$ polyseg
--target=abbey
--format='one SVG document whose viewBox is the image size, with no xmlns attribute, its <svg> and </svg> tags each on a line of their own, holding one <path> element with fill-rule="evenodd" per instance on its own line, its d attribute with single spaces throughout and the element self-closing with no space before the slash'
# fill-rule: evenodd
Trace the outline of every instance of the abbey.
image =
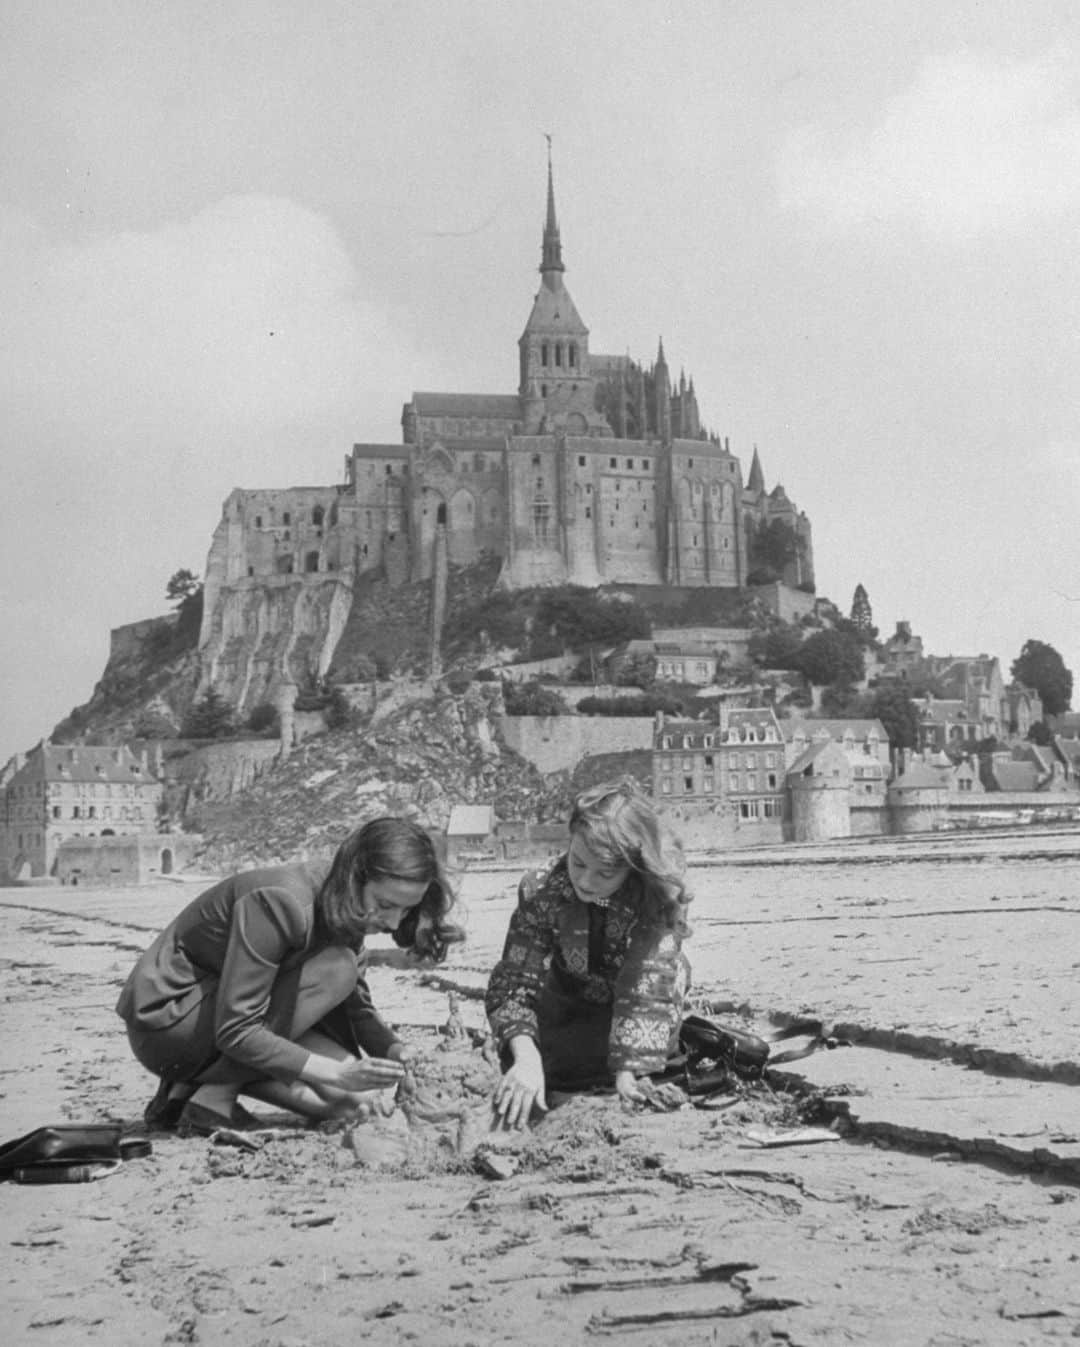
<svg viewBox="0 0 1080 1347">
<path fill-rule="evenodd" d="M 783 578 L 791 585 L 813 586 L 812 527 L 779 486 L 767 492 L 756 449 L 747 479 L 728 443 L 703 429 L 692 379 L 672 380 L 661 343 L 652 366 L 590 350 L 589 333 L 566 287 L 550 160 L 538 290 L 518 345 L 518 387 L 516 393 L 414 393 L 402 412 L 402 444 L 357 443 L 346 460 L 345 481 L 339 485 L 281 490 L 236 490 L 227 498 L 207 563 L 203 644 L 222 650 L 252 617 L 244 591 L 306 582 L 309 592 L 330 585 L 330 591 L 308 596 L 312 632 L 341 633 L 353 580 L 365 572 L 380 572 L 393 584 L 431 577 L 441 556 L 451 564 L 466 564 L 487 553 L 502 559 L 501 583 L 512 588 L 571 583 L 592 587 L 610 584 L 743 587 L 754 571 L 754 541 L 764 527 L 781 521 L 797 544 L 788 551 Z"/>
</svg>

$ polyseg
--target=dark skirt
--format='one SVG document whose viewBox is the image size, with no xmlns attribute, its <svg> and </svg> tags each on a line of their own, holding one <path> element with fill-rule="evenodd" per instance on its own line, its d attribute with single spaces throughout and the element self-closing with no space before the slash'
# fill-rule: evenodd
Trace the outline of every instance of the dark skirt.
<svg viewBox="0 0 1080 1347">
<path fill-rule="evenodd" d="M 552 968 L 538 999 L 536 1008 L 539 1033 L 539 1045 L 547 1089 L 569 1093 L 614 1086 L 614 1074 L 609 1065 L 610 1040 L 613 1011 L 612 1003 L 597 1003 L 585 1000 L 573 982 Z M 678 1027 L 681 1017 L 681 1006 L 667 1050 L 668 1059 L 673 1061 L 679 1058 Z M 507 1070 L 513 1058 L 506 1047 L 502 1054 L 502 1068 Z"/>
</svg>

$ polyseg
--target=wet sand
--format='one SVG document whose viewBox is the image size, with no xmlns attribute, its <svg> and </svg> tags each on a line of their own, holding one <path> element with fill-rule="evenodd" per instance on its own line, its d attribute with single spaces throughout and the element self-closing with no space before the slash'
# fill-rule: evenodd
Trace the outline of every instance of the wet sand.
<svg viewBox="0 0 1080 1347">
<path fill-rule="evenodd" d="M 1080 960 L 1080 835 L 1075 831 L 783 849 L 695 859 L 692 958 L 697 995 L 770 1025 L 804 1013 L 822 1017 L 853 1044 L 780 1069 L 714 1108 L 628 1114 L 605 1096 L 565 1101 L 527 1136 L 488 1147 L 485 1094 L 493 1069 L 473 1040 L 446 1041 L 447 988 L 456 989 L 467 1027 L 483 1028 L 478 996 L 511 912 L 516 871 L 470 872 L 462 886 L 470 942 L 432 977 L 407 966 L 389 943 L 373 942 L 370 979 L 377 1004 L 422 1050 L 423 1109 L 341 1132 L 276 1125 L 256 1151 L 155 1134 L 153 1154 L 94 1184 L 3 1188 L 5 1341 L 20 1344 L 229 1342 L 244 1347 L 416 1342 L 457 1347 L 551 1342 L 982 1344 L 1041 1342 L 1080 1336 L 1080 1014 L 1074 992 Z M 153 1083 L 131 1058 L 111 1004 L 132 960 L 195 888 L 177 881 L 137 890 L 11 889 L 0 891 L 3 991 L 0 1133 L 9 1138 L 43 1122 L 138 1120 Z M 766 1148 L 759 1140 L 811 1122 L 837 1139 Z"/>
</svg>

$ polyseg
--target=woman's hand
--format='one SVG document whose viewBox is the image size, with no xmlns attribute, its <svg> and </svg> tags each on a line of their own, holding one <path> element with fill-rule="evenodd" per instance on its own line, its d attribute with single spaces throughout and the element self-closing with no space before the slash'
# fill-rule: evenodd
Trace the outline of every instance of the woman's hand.
<svg viewBox="0 0 1080 1347">
<path fill-rule="evenodd" d="M 509 1046 L 514 1057 L 514 1063 L 503 1076 L 496 1090 L 493 1105 L 497 1126 L 520 1129 L 525 1127 L 534 1107 L 546 1112 L 545 1077 L 539 1050 L 533 1040 L 523 1037 L 512 1038 Z"/>
<path fill-rule="evenodd" d="M 615 1091 L 621 1102 L 633 1104 L 645 1104 L 648 1098 L 646 1091 L 631 1070 L 620 1070 L 615 1073 Z"/>
<path fill-rule="evenodd" d="M 338 1063 L 338 1077 L 335 1083 L 338 1087 L 352 1093 L 373 1090 L 380 1090 L 399 1085 L 404 1078 L 405 1068 L 401 1062 L 378 1058 L 367 1057 L 358 1059 L 351 1059 Z"/>
</svg>

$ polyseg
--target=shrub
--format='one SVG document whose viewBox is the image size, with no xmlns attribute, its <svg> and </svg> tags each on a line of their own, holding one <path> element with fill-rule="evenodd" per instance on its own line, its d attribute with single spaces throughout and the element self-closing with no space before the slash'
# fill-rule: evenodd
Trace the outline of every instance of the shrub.
<svg viewBox="0 0 1080 1347">
<path fill-rule="evenodd" d="M 272 703 L 263 702 L 253 708 L 247 720 L 247 728 L 256 733 L 261 733 L 265 731 L 279 732 L 280 727 L 278 710 Z"/>
<path fill-rule="evenodd" d="M 513 716 L 548 716 L 573 714 L 561 695 L 535 681 L 517 684 L 505 683 L 503 689 L 506 714 Z"/>
</svg>

